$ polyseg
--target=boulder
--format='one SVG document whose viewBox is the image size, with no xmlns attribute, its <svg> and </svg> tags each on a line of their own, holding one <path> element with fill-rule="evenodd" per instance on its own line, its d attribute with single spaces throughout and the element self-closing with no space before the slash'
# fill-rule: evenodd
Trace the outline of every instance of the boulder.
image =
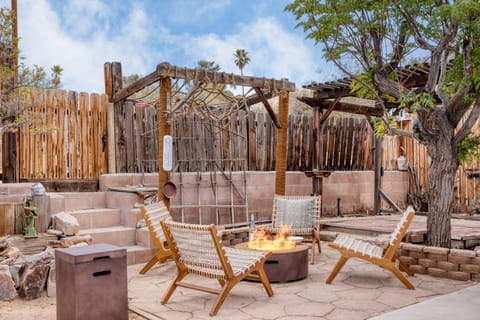
<svg viewBox="0 0 480 320">
<path fill-rule="evenodd" d="M 27 270 L 24 274 L 24 279 L 20 286 L 19 295 L 27 300 L 35 299 L 40 297 L 45 286 L 46 281 L 49 269 L 49 265 L 40 265 L 31 268 Z"/>
<path fill-rule="evenodd" d="M 53 216 L 53 220 L 54 228 L 63 232 L 64 235 L 70 236 L 74 235 L 78 233 L 80 228 L 78 220 L 73 216 L 65 212 L 62 212 L 58 213 Z"/>
<path fill-rule="evenodd" d="M 10 273 L 9 266 L 5 265 L 0 265 L 0 300 L 2 301 L 6 301 L 14 299 L 17 295 L 17 291 L 15 287 L 15 284 L 12 278 Z"/>
<path fill-rule="evenodd" d="M 28 300 L 34 299 L 40 297 L 42 292 L 45 287 L 46 282 L 48 274 L 50 267 L 54 260 L 54 254 L 53 250 L 47 250 L 38 254 L 27 256 L 25 267 L 21 278 L 21 282 L 19 290 L 19 295 L 24 298 Z"/>
</svg>

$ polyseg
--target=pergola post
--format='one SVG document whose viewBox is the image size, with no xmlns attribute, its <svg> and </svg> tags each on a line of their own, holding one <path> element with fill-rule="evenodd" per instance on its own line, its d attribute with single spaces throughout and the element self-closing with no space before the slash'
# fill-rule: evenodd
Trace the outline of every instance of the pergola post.
<svg viewBox="0 0 480 320">
<path fill-rule="evenodd" d="M 170 199 L 165 196 L 163 192 L 163 187 L 168 181 L 168 177 L 169 173 L 163 169 L 163 136 L 171 134 L 171 127 L 169 123 L 167 123 L 167 99 L 171 89 L 171 79 L 167 77 L 160 79 L 159 109 L 158 118 L 159 128 L 158 151 L 158 194 L 158 200 L 164 202 L 165 205 L 169 210 L 170 206 Z"/>
<path fill-rule="evenodd" d="M 381 183 L 382 169 L 381 165 L 382 143 L 382 138 L 375 137 L 375 141 L 374 162 L 374 214 L 376 215 L 380 214 L 381 196 L 380 192 L 381 190 Z"/>
<path fill-rule="evenodd" d="M 287 156 L 286 158 L 287 153 L 288 123 L 289 95 L 288 91 L 282 91 L 279 96 L 279 120 L 281 127 L 277 129 L 276 159 L 275 166 L 276 173 L 275 176 L 275 194 L 281 195 L 285 195 L 286 178 Z"/>
</svg>

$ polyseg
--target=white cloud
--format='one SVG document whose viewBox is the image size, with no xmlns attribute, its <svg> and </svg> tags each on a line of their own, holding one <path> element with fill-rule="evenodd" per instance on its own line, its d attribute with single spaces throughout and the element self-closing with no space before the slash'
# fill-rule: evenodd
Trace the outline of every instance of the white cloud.
<svg viewBox="0 0 480 320">
<path fill-rule="evenodd" d="M 20 49 L 28 65 L 38 64 L 48 70 L 56 63 L 64 69 L 62 80 L 63 88 L 70 90 L 102 93 L 104 89 L 103 66 L 105 62 L 116 61 L 122 62 L 123 75 L 138 74 L 144 76 L 154 71 L 157 64 L 166 61 L 178 66 L 195 67 L 198 60 L 214 60 L 225 72 L 240 73 L 234 62 L 233 52 L 241 47 L 250 53 L 251 61 L 245 68 L 244 74 L 269 78 L 287 78 L 299 87 L 311 80 L 321 80 L 323 75 L 317 72 L 321 55 L 318 49 L 304 40 L 305 35 L 297 30 L 286 29 L 277 18 L 249 16 L 247 11 L 232 11 L 239 8 L 237 2 L 219 0 L 202 2 L 192 1 L 174 2 L 175 10 L 169 12 L 166 18 L 163 4 L 146 1 L 131 1 L 73 0 L 59 4 L 58 0 L 18 0 Z M 217 14 L 228 18 L 230 14 L 244 22 L 236 25 L 237 20 L 228 21 L 231 31 L 227 34 L 220 23 L 225 23 L 224 18 L 214 22 L 204 20 Z M 204 23 L 215 24 L 214 33 L 200 34 L 197 29 Z M 190 23 L 177 25 L 173 21 L 190 18 Z M 2 6 L 10 6 L 10 0 L 0 0 Z M 180 12 L 184 15 L 173 14 Z"/>
<path fill-rule="evenodd" d="M 84 13 L 83 20 L 81 15 L 73 14 L 72 22 L 88 25 L 89 32 L 88 37 L 79 35 L 82 31 L 78 28 L 73 32 L 61 24 L 60 18 L 46 0 L 37 0 L 26 3 L 19 2 L 19 14 L 23 18 L 19 20 L 20 48 L 22 55 L 26 57 L 25 63 L 29 65 L 38 64 L 48 69 L 55 64 L 60 65 L 64 70 L 62 78 L 63 88 L 70 90 L 102 93 L 104 89 L 104 81 L 103 66 L 105 62 L 114 61 L 126 61 L 123 73 L 126 75 L 135 73 L 144 74 L 152 72 L 146 68 L 151 59 L 149 52 L 146 48 L 148 44 L 148 20 L 142 8 L 134 6 L 127 16 L 123 17 L 124 24 L 111 37 L 102 27 L 103 25 L 97 11 L 92 9 L 85 11 L 81 1 L 72 3 L 68 7 L 69 12 Z M 74 7 L 77 3 L 80 7 Z"/>
<path fill-rule="evenodd" d="M 258 18 L 252 25 L 241 25 L 237 34 L 233 34 L 222 37 L 216 34 L 211 34 L 195 37 L 188 40 L 188 49 L 185 45 L 185 50 L 189 49 L 190 54 L 198 60 L 213 60 L 221 66 L 223 71 L 238 73 L 238 69 L 234 63 L 234 53 L 236 49 L 242 48 L 248 51 L 251 61 L 244 69 L 244 74 L 277 79 L 286 78 L 296 83 L 298 87 L 312 80 L 318 79 L 320 75 L 317 71 L 316 60 L 314 56 L 314 48 L 308 46 L 303 39 L 303 35 L 298 35 L 283 28 L 274 17 Z"/>
</svg>

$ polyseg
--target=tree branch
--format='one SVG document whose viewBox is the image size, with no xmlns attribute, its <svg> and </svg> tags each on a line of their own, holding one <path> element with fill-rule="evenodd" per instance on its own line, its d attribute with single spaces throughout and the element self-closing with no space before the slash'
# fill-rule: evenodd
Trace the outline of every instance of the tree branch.
<svg viewBox="0 0 480 320">
<path fill-rule="evenodd" d="M 422 36 L 417 26 L 415 19 L 411 16 L 409 12 L 407 12 L 401 8 L 401 6 L 397 3 L 400 1 L 396 0 L 398 1 L 394 1 L 394 3 L 397 8 L 401 13 L 413 34 L 414 39 L 416 44 L 422 49 L 429 51 L 433 51 L 435 50 L 435 46 L 433 44 L 429 44 Z"/>
<path fill-rule="evenodd" d="M 480 116 L 480 94 L 477 98 L 467 119 L 455 135 L 452 141 L 453 145 L 456 145 L 465 139 L 468 135 Z"/>
<path fill-rule="evenodd" d="M 447 106 L 446 113 L 447 118 L 454 128 L 456 127 L 464 115 L 468 111 L 470 104 L 465 103 L 465 95 L 472 90 L 472 86 L 467 86 L 456 93 L 450 100 Z"/>
</svg>

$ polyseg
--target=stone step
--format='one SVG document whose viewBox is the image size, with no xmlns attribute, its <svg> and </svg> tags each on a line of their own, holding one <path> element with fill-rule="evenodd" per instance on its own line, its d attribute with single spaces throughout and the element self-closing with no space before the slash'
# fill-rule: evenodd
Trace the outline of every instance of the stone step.
<svg viewBox="0 0 480 320">
<path fill-rule="evenodd" d="M 69 213 L 77 219 L 79 223 L 81 229 L 86 229 L 107 227 L 116 226 L 121 224 L 121 215 L 119 209 L 101 208 L 94 209 L 87 209 L 71 211 Z"/>
<path fill-rule="evenodd" d="M 123 225 L 114 226 L 99 228 L 81 229 L 78 234 L 81 235 L 91 235 L 93 239 L 93 244 L 102 243 L 106 243 L 119 246 L 129 246 L 136 245 L 136 228 L 121 226 Z"/>
<path fill-rule="evenodd" d="M 152 239 L 148 230 L 147 227 L 142 227 L 144 228 L 140 228 L 136 229 L 136 244 L 139 245 L 143 246 L 147 248 L 154 248 L 154 245 Z"/>
<path fill-rule="evenodd" d="M 105 192 L 68 192 L 66 193 L 56 193 L 56 195 L 63 196 L 63 211 L 69 212 L 72 211 L 86 209 L 104 208 L 107 207 L 106 202 L 106 197 Z"/>
</svg>

